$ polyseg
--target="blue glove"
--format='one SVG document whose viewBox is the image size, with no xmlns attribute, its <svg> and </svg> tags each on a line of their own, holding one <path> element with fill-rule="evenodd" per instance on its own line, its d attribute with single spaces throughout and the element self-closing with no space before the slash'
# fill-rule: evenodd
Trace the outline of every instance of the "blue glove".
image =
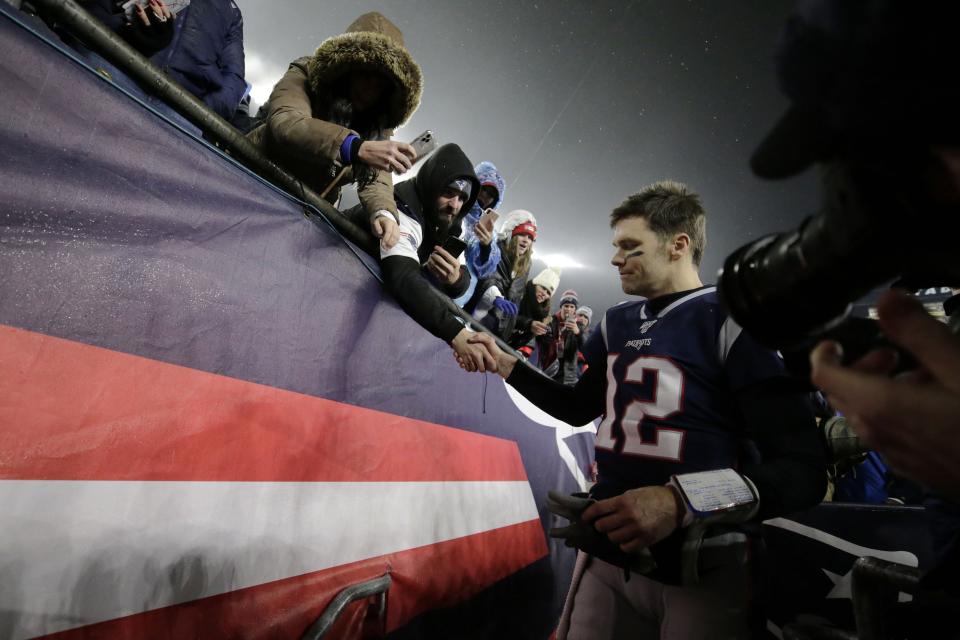
<svg viewBox="0 0 960 640">
<path fill-rule="evenodd" d="M 493 301 L 493 306 L 507 316 L 516 316 L 518 313 L 518 306 L 513 302 L 502 297 L 498 297 Z"/>
</svg>

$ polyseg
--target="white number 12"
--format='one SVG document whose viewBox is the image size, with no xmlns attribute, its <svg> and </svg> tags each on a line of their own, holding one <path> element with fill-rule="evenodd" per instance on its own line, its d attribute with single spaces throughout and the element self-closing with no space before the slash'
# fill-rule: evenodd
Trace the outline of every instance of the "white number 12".
<svg viewBox="0 0 960 640">
<path fill-rule="evenodd" d="M 666 418 L 682 410 L 684 383 L 684 372 L 673 362 L 667 358 L 652 356 L 642 356 L 628 366 L 621 385 L 635 385 L 651 389 L 648 399 L 635 399 L 627 405 L 621 417 L 617 413 L 614 400 L 618 386 L 613 373 L 614 364 L 620 355 L 607 355 L 607 391 L 605 416 L 598 429 L 596 440 L 596 447 L 629 454 L 675 461 L 681 460 L 685 430 L 666 427 L 656 427 L 654 441 L 645 441 L 640 430 L 641 423 L 648 417 L 661 419 Z"/>
</svg>

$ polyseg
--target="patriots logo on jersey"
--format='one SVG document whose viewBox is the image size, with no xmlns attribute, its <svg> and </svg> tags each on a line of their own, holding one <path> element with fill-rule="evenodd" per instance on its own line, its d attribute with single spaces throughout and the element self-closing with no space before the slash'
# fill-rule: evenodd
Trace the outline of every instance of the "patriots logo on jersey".
<svg viewBox="0 0 960 640">
<path fill-rule="evenodd" d="M 605 498 L 631 488 L 665 483 L 672 474 L 736 466 L 740 455 L 740 416 L 731 405 L 729 392 L 781 374 L 782 364 L 772 353 L 740 335 L 739 329 L 722 308 L 713 286 L 679 294 L 653 317 L 645 300 L 618 306 L 606 313 L 598 336 L 590 339 L 583 349 L 590 366 L 606 370 L 605 407 L 595 440 L 595 454 L 600 477 L 592 492 Z"/>
</svg>

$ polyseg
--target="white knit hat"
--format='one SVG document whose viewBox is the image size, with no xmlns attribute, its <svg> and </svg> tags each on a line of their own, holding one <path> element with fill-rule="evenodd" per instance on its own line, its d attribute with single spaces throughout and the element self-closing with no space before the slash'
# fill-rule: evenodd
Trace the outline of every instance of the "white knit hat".
<svg viewBox="0 0 960 640">
<path fill-rule="evenodd" d="M 528 222 L 536 226 L 536 220 L 534 216 L 531 212 L 524 210 L 515 210 L 510 212 L 502 219 L 498 233 L 498 239 L 502 240 L 510 238 L 514 229 L 519 225 Z"/>
<path fill-rule="evenodd" d="M 533 284 L 541 286 L 548 290 L 551 296 L 552 296 L 559 284 L 560 278 L 560 270 L 557 268 L 547 267 L 542 271 L 532 280 Z"/>
</svg>

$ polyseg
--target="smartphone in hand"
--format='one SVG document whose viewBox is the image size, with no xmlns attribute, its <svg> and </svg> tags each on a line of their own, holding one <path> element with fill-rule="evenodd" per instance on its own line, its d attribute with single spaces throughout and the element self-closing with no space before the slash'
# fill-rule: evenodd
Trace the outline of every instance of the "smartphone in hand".
<svg viewBox="0 0 960 640">
<path fill-rule="evenodd" d="M 478 224 L 484 226 L 491 232 L 493 232 L 495 224 L 499 217 L 499 214 L 494 210 L 488 207 L 481 215 Z"/>
<path fill-rule="evenodd" d="M 417 160 L 423 158 L 437 148 L 437 141 L 432 131 L 427 130 L 413 140 L 410 144 L 414 149 L 417 155 Z"/>
<path fill-rule="evenodd" d="M 455 258 L 459 258 L 467 246 L 467 243 L 455 236 L 448 236 L 441 245 L 443 249 L 449 253 Z"/>
</svg>

